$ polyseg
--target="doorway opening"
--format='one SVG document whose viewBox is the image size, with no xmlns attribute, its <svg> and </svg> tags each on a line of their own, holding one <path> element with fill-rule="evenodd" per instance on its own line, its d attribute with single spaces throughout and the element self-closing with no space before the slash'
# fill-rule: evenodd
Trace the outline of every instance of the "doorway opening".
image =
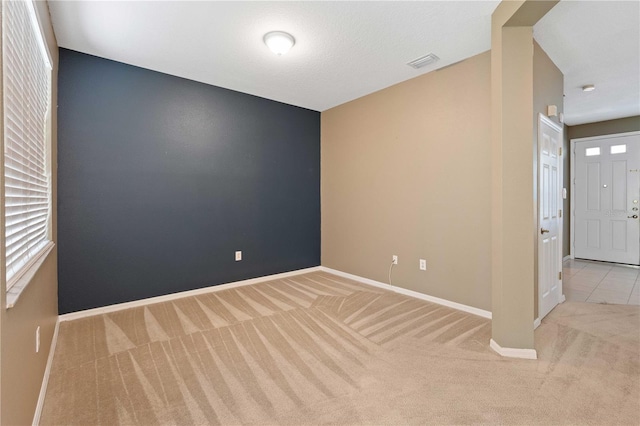
<svg viewBox="0 0 640 426">
<path fill-rule="evenodd" d="M 538 257 L 538 317 L 541 321 L 556 305 L 564 300 L 562 294 L 562 241 L 563 230 L 562 193 L 562 140 L 563 136 L 562 127 L 544 115 L 539 114 L 538 121 L 538 231 L 537 235 Z"/>
<path fill-rule="evenodd" d="M 613 263 L 582 260 L 578 259 L 566 259 L 563 264 L 563 291 L 567 301 L 572 302 L 582 302 L 606 304 L 617 304 L 640 305 L 640 268 Z"/>
<path fill-rule="evenodd" d="M 640 264 L 640 132 L 576 139 L 571 139 L 571 181 L 572 185 L 571 198 L 571 258 L 625 264 L 637 266 Z"/>
</svg>

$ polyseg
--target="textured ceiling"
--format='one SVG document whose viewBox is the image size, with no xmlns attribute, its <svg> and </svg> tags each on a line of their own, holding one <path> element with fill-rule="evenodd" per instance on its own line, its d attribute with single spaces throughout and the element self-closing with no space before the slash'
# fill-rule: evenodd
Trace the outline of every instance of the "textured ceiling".
<svg viewBox="0 0 640 426">
<path fill-rule="evenodd" d="M 456 62 L 490 49 L 490 16 L 499 1 L 387 2 L 215 2 L 61 1 L 52 0 L 50 8 L 58 43 L 62 47 L 315 110 L 322 111 L 389 86 Z M 263 34 L 274 30 L 287 31 L 296 37 L 296 44 L 287 55 L 278 58 L 262 42 Z M 431 52 L 441 58 L 437 64 L 418 70 L 409 67 L 405 63 Z"/>
<path fill-rule="evenodd" d="M 640 1 L 569 1 L 565 0 L 556 5 L 534 28 L 534 36 L 544 50 L 564 74 L 565 108 L 565 124 L 574 125 L 632 116 L 640 114 Z M 594 84 L 597 90 L 590 92 L 583 92 L 581 87 L 588 84 Z"/>
<path fill-rule="evenodd" d="M 50 0 L 50 9 L 59 46 L 86 53 L 315 110 L 321 111 L 461 60 L 490 49 L 490 15 L 500 1 L 325 2 L 101 1 L 74 1 Z M 534 27 L 535 38 L 565 75 L 565 123 L 572 125 L 640 114 L 640 1 L 579 1 L 563 0 Z M 294 35 L 297 44 L 286 56 L 278 57 L 271 53 L 262 42 L 263 34 L 275 30 L 284 30 Z M 435 64 L 416 71 L 405 63 L 431 52 L 442 58 Z M 580 87 L 586 84 L 596 84 L 595 92 L 583 93 Z"/>
</svg>

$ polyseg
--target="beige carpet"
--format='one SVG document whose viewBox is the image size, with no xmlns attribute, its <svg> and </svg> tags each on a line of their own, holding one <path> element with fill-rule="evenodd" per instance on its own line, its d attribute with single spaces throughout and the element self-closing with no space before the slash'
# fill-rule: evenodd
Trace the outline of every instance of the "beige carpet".
<svg viewBox="0 0 640 426">
<path fill-rule="evenodd" d="M 432 424 L 640 424 L 640 307 L 573 303 L 558 306 L 536 331 L 537 361 L 503 359 L 489 349 L 490 327 L 489 320 L 318 272 L 59 324 L 59 337 L 41 421 L 41 425 L 154 424 Z"/>
</svg>

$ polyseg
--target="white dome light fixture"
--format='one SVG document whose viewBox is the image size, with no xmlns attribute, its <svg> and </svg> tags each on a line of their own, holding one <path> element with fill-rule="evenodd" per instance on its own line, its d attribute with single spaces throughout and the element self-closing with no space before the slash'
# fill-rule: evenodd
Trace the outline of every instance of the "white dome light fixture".
<svg viewBox="0 0 640 426">
<path fill-rule="evenodd" d="M 589 85 L 582 86 L 583 93 L 584 92 L 590 92 L 595 90 L 595 86 L 593 84 L 589 84 Z"/>
<path fill-rule="evenodd" d="M 295 43 L 295 40 L 293 36 L 285 32 L 279 31 L 273 31 L 266 34 L 263 39 L 265 44 L 269 47 L 271 51 L 279 56 L 287 53 Z"/>
</svg>

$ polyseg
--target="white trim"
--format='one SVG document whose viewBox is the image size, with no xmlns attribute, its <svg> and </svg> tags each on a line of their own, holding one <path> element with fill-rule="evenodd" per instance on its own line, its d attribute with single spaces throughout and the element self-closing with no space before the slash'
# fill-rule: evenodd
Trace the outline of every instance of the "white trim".
<svg viewBox="0 0 640 426">
<path fill-rule="evenodd" d="M 542 257 L 540 252 L 543 248 L 540 242 L 541 236 L 539 232 L 542 226 L 541 200 L 542 186 L 541 182 L 542 178 L 542 153 L 543 147 L 541 141 L 542 140 L 543 124 L 556 131 L 560 141 L 564 140 L 563 131 L 563 126 L 557 123 L 539 112 L 537 126 L 537 159 L 538 163 L 537 176 L 537 204 L 536 208 L 537 226 L 535 234 L 538 258 L 538 295 L 537 293 L 539 311 L 543 303 L 542 286 L 540 286 L 540 270 L 543 266 Z M 565 211 L 563 215 L 557 219 L 557 232 L 558 246 L 563 248 L 564 223 Z M 558 167 L 558 174 L 559 180 L 557 189 L 564 188 L 564 183 L 563 178 L 564 172 L 563 155 L 557 155 Z M 550 260 L 555 264 L 558 271 L 562 272 L 563 264 L 562 253 L 558 253 L 558 258 Z M 561 296 L 563 292 L 563 282 L 560 278 L 558 281 L 558 291 Z M 563 206 L 563 199 L 559 192 L 557 199 L 559 206 Z M 560 143 L 561 150 L 564 143 Z"/>
<path fill-rule="evenodd" d="M 540 318 L 536 318 L 534 321 L 534 330 L 538 328 L 541 324 L 541 322 Z"/>
<path fill-rule="evenodd" d="M 48 383 L 49 378 L 58 337 L 58 333 L 60 320 L 58 319 L 56 322 L 52 339 L 49 350 L 46 367 L 44 373 L 43 379 L 39 396 L 36 407 L 32 424 L 35 426 L 39 424 L 42 411 L 46 394 Z"/>
<path fill-rule="evenodd" d="M 402 288 L 348 273 L 333 269 L 321 266 L 319 270 L 339 276 L 357 281 L 362 283 L 392 291 L 400 294 L 438 304 L 479 316 L 490 319 L 493 317 L 491 312 L 474 307 L 447 300 Z"/>
<path fill-rule="evenodd" d="M 27 287 L 46 260 L 56 244 L 51 241 L 50 240 L 41 250 L 37 255 L 30 259 L 28 263 L 24 265 L 20 272 L 9 280 L 9 284 L 7 284 L 6 299 L 6 309 L 14 308 L 22 293 Z"/>
<path fill-rule="evenodd" d="M 571 215 L 570 222 L 570 238 L 569 245 L 571 258 L 575 259 L 575 212 L 574 208 L 575 204 L 575 159 L 576 143 L 596 140 L 601 139 L 607 139 L 621 137 L 640 135 L 640 131 L 635 131 L 631 132 L 619 133 L 614 134 L 570 139 L 570 183 L 571 187 L 570 208 Z"/>
<path fill-rule="evenodd" d="M 41 27 L 39 18 L 36 10 L 35 5 L 32 0 L 30 0 L 25 2 L 29 13 L 34 31 L 37 35 L 38 43 L 40 49 L 43 57 L 49 70 L 52 70 L 52 63 L 51 55 L 48 48 L 45 38 L 46 38 L 43 30 Z"/>
<path fill-rule="evenodd" d="M 563 257 L 563 262 L 569 260 L 573 258 L 573 256 L 572 255 L 568 255 Z"/>
<path fill-rule="evenodd" d="M 633 132 L 628 132 L 612 134 L 607 134 L 603 135 L 571 139 L 571 142 L 583 142 L 596 140 L 601 139 L 608 139 L 620 137 L 626 137 L 631 136 L 640 135 L 640 131 L 631 131 Z"/>
<path fill-rule="evenodd" d="M 576 148 L 575 143 L 576 139 L 572 139 L 569 141 L 570 157 L 570 177 L 569 181 L 570 191 L 570 202 L 569 207 L 570 221 L 569 219 L 570 225 L 569 253 L 572 259 L 575 258 L 575 211 L 575 152 Z"/>
<path fill-rule="evenodd" d="M 63 322 L 122 310 L 137 307 L 174 300 L 187 297 L 230 289 L 243 286 L 285 278 L 302 274 L 319 271 L 320 266 L 255 278 L 186 291 L 148 298 L 101 307 L 64 314 L 59 316 L 59 321 Z"/>
<path fill-rule="evenodd" d="M 562 133 L 563 129 L 563 124 L 561 124 L 557 123 L 548 117 L 541 113 L 539 113 L 538 116 L 539 120 L 541 120 L 545 122 L 545 124 L 549 125 L 550 127 L 554 127 L 558 132 Z"/>
<path fill-rule="evenodd" d="M 490 346 L 495 352 L 504 357 L 516 358 L 536 360 L 537 358 L 537 353 L 535 349 L 506 348 L 501 347 L 498 343 L 491 339 L 490 342 Z"/>
<path fill-rule="evenodd" d="M 560 303 L 564 303 L 566 300 L 566 296 L 562 293 L 560 296 L 559 304 Z"/>
</svg>

